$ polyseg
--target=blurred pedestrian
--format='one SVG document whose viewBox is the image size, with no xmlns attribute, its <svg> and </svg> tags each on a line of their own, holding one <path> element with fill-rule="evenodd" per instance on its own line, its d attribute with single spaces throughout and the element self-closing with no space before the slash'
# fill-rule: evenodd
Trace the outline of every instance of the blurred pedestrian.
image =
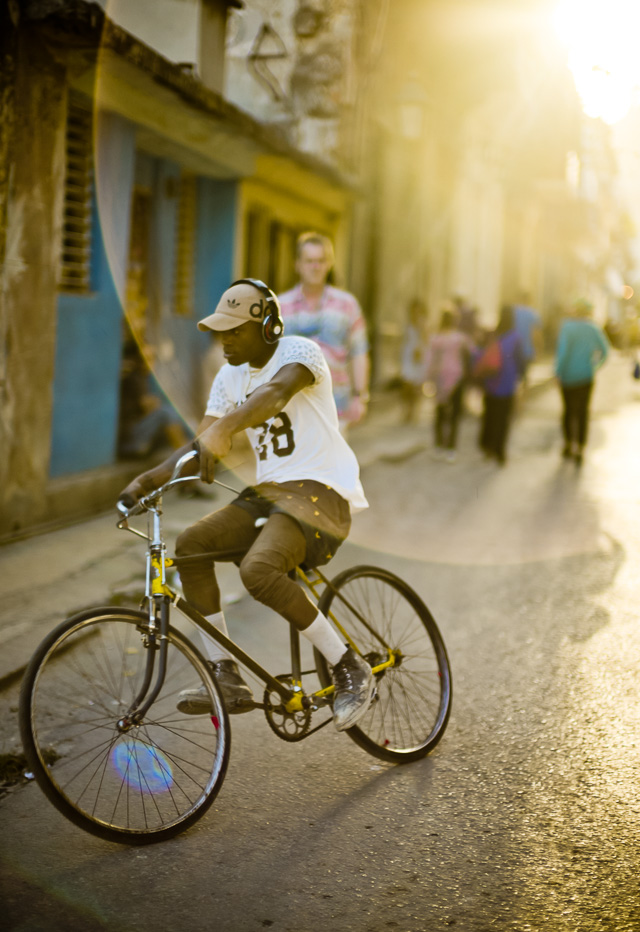
<svg viewBox="0 0 640 932">
<path fill-rule="evenodd" d="M 410 303 L 401 360 L 402 392 L 405 415 L 404 419 L 405 423 L 415 422 L 418 403 L 423 394 L 423 389 L 426 379 L 427 347 L 428 334 L 427 327 L 427 309 L 425 304 L 421 299 L 415 298 Z"/>
<path fill-rule="evenodd" d="M 455 462 L 458 425 L 462 407 L 462 399 L 467 360 L 473 351 L 474 347 L 470 337 L 456 328 L 456 318 L 451 310 L 446 309 L 442 312 L 438 332 L 429 339 L 428 352 L 427 379 L 435 384 L 436 396 L 436 404 L 434 428 L 435 448 L 436 457 L 444 456 L 449 463 Z"/>
<path fill-rule="evenodd" d="M 506 463 L 506 448 L 515 393 L 523 372 L 525 361 L 521 340 L 515 325 L 515 317 L 512 305 L 504 305 L 501 310 L 499 321 L 496 330 L 488 338 L 487 345 L 480 355 L 476 365 L 476 370 L 492 353 L 491 369 L 487 369 L 484 375 L 480 372 L 483 384 L 483 410 L 479 440 L 479 445 L 487 457 L 496 459 L 501 466 Z"/>
<path fill-rule="evenodd" d="M 369 348 L 365 323 L 358 301 L 352 294 L 328 284 L 327 280 L 334 263 L 333 245 L 328 237 L 315 232 L 307 232 L 298 237 L 296 268 L 300 281 L 294 288 L 279 296 L 286 334 L 304 336 L 316 342 L 322 350 L 330 369 L 341 432 L 346 433 L 348 426 L 357 423 L 365 416 L 369 400 Z"/>
<path fill-rule="evenodd" d="M 561 328 L 556 351 L 555 372 L 560 384 L 563 401 L 562 428 L 564 440 L 563 458 L 575 460 L 576 465 L 581 465 L 588 432 L 589 408 L 596 370 L 604 363 L 609 351 L 609 344 L 603 331 L 592 319 L 593 305 L 587 299 L 579 299 L 574 306 L 575 316 L 565 320 Z"/>
<path fill-rule="evenodd" d="M 520 302 L 514 305 L 514 317 L 516 329 L 520 337 L 524 359 L 523 381 L 526 381 L 527 371 L 530 364 L 542 348 L 542 322 L 539 314 L 530 304 L 530 298 L 528 292 L 522 292 Z"/>
<path fill-rule="evenodd" d="M 478 310 L 468 302 L 466 298 L 461 294 L 455 294 L 452 299 L 454 318 L 454 326 L 463 333 L 467 335 L 472 341 L 476 340 L 478 328 Z"/>
</svg>

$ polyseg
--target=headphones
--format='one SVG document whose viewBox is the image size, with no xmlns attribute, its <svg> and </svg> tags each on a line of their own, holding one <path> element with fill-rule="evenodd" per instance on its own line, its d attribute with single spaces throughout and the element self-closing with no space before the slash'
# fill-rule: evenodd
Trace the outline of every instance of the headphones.
<svg viewBox="0 0 640 932">
<path fill-rule="evenodd" d="M 266 343 L 273 344 L 284 334 L 284 322 L 282 318 L 279 302 L 275 294 L 263 281 L 250 278 L 243 278 L 232 283 L 231 287 L 240 284 L 249 284 L 258 290 L 265 297 L 266 305 L 263 315 L 261 305 L 251 306 L 260 306 L 260 317 L 262 321 L 262 336 Z"/>
</svg>

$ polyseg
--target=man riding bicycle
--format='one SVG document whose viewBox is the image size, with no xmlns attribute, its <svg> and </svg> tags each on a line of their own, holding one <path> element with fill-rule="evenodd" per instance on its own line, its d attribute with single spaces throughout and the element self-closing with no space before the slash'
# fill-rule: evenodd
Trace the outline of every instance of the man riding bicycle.
<svg viewBox="0 0 640 932">
<path fill-rule="evenodd" d="M 230 452 L 233 435 L 246 429 L 256 455 L 256 486 L 244 490 L 233 502 L 188 527 L 178 538 L 175 555 L 192 557 L 218 550 L 244 553 L 239 567 L 242 580 L 250 594 L 288 620 L 321 652 L 331 666 L 335 690 L 333 709 L 337 730 L 351 728 L 368 709 L 375 685 L 369 664 L 341 641 L 335 630 L 289 574 L 300 563 L 310 567 L 326 564 L 349 533 L 352 512 L 368 507 L 360 481 L 357 459 L 340 433 L 328 366 L 318 345 L 303 337 L 282 337 L 284 328 L 276 295 L 262 282 L 243 278 L 224 292 L 214 313 L 199 322 L 199 329 L 219 333 L 226 361 L 214 379 L 204 417 L 197 431 L 200 477 L 209 484 L 214 479 L 216 463 Z M 180 573 L 185 596 L 216 628 L 228 634 L 215 573 L 210 557 L 181 564 Z M 211 639 L 203 637 L 211 668 L 230 714 L 251 710 L 253 697 L 234 660 Z M 135 478 L 120 497 L 132 503 L 168 480 L 178 459 L 191 445 L 179 449 L 160 465 Z M 190 715 L 211 712 L 206 687 L 181 692 L 177 708 Z"/>
</svg>

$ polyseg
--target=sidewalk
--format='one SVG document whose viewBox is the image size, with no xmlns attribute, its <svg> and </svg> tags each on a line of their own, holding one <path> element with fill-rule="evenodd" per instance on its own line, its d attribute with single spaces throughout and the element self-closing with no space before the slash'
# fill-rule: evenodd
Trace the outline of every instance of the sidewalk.
<svg viewBox="0 0 640 932">
<path fill-rule="evenodd" d="M 115 510 L 80 523 L 0 547 L 0 570 L 2 574 L 3 596 L 0 605 L 0 689 L 8 687 L 20 678 L 31 655 L 46 634 L 68 616 L 88 607 L 120 603 L 135 604 L 143 593 L 144 542 L 130 534 L 117 530 Z M 349 439 L 363 470 L 380 459 L 399 463 L 431 445 L 431 401 L 426 401 L 417 424 L 401 424 L 402 410 L 397 393 L 377 392 L 372 397 L 371 410 L 365 422 L 352 429 Z M 170 553 L 178 533 L 189 524 L 230 500 L 234 495 L 216 487 L 211 499 L 182 497 L 166 512 L 165 523 Z M 242 597 L 243 589 L 235 566 L 219 565 L 220 586 L 228 603 Z M 542 362 L 531 367 L 529 393 L 547 385 L 552 375 L 550 363 Z"/>
</svg>

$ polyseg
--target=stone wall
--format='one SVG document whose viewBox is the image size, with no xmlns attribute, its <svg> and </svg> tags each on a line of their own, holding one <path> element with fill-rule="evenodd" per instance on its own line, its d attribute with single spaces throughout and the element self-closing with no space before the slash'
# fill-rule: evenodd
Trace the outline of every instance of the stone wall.
<svg viewBox="0 0 640 932">
<path fill-rule="evenodd" d="M 0 294 L 3 351 L 0 393 L 0 535 L 14 532 L 26 523 L 46 519 L 46 488 L 48 477 L 56 307 L 56 276 L 60 246 L 60 199 L 63 189 L 66 70 L 28 27 L 17 30 L 17 11 L 13 20 L 1 26 L 4 85 L 1 136 L 8 140 L 0 183 L 0 248 L 4 253 Z"/>
</svg>

